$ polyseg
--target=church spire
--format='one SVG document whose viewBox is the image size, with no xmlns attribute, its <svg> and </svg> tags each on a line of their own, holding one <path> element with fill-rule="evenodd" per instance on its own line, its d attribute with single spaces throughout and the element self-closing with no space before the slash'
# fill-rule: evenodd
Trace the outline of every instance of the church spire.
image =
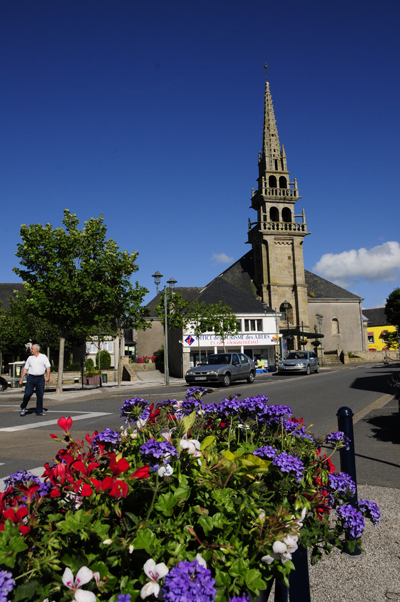
<svg viewBox="0 0 400 602">
<path fill-rule="evenodd" d="M 267 80 L 265 85 L 264 108 L 264 123 L 263 130 L 262 153 L 262 159 L 264 159 L 266 170 L 277 170 L 276 161 L 280 161 L 281 155 L 281 151 L 273 104 L 268 81 Z"/>
</svg>

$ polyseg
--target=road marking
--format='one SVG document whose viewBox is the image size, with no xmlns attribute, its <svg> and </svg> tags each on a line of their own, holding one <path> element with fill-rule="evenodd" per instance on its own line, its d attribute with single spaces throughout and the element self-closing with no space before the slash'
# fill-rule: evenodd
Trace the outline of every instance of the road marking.
<svg viewBox="0 0 400 602">
<path fill-rule="evenodd" d="M 355 414 L 353 416 L 353 425 L 355 424 L 363 418 L 373 410 L 375 409 L 379 409 L 383 407 L 390 401 L 394 399 L 393 394 L 385 394 Z M 329 433 L 336 432 L 337 428 L 337 424 L 332 430 L 326 431 Z"/>
<path fill-rule="evenodd" d="M 32 429 L 33 428 L 39 428 L 44 426 L 57 425 L 57 420 L 50 420 L 36 423 L 10 427 L 0 428 L 0 432 L 12 432 Z M 106 412 L 92 412 L 85 415 L 78 416 L 74 416 L 73 419 L 74 421 L 95 418 L 102 416 L 110 415 L 112 413 Z M 71 413 L 75 413 L 74 411 Z"/>
</svg>

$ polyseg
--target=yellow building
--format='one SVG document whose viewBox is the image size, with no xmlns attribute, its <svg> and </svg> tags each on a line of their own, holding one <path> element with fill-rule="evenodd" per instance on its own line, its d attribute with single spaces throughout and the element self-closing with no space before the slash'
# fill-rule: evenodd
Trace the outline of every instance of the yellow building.
<svg viewBox="0 0 400 602">
<path fill-rule="evenodd" d="M 368 320 L 368 326 L 367 330 L 368 340 L 368 348 L 372 351 L 388 350 L 388 346 L 386 342 L 386 334 L 390 332 L 396 332 L 396 327 L 390 324 L 387 320 L 384 307 L 379 308 L 363 309 L 363 314 Z M 396 349 L 399 347 L 396 344 Z"/>
</svg>

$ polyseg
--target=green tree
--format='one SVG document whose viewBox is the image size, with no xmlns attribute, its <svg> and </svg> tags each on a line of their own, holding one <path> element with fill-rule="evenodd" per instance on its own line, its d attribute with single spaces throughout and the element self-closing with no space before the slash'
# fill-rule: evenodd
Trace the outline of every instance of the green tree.
<svg viewBox="0 0 400 602">
<path fill-rule="evenodd" d="M 386 331 L 386 335 L 382 335 L 382 337 L 385 343 L 389 349 L 397 349 L 398 347 L 398 332 L 396 331 Z"/>
<path fill-rule="evenodd" d="M 59 334 L 59 364 L 57 392 L 62 392 L 62 385 L 65 342 L 71 332 L 79 333 L 86 339 L 97 329 L 107 331 L 119 316 L 121 292 L 134 289 L 128 280 L 138 268 L 136 261 L 138 253 L 121 252 L 113 239 L 106 240 L 106 231 L 102 214 L 98 219 L 92 218 L 86 222 L 82 230 L 78 229 L 79 222 L 75 214 L 65 209 L 63 222 L 64 227 L 53 229 L 52 224 L 22 226 L 20 233 L 23 242 L 18 245 L 18 255 L 22 268 L 13 269 L 24 281 L 27 294 L 26 300 L 30 311 L 56 328 Z M 144 296 L 139 294 L 135 296 L 136 302 Z"/>
<path fill-rule="evenodd" d="M 390 324 L 395 326 L 400 330 L 400 288 L 395 288 L 390 294 L 386 301 L 385 312 L 387 319 Z"/>
<path fill-rule="evenodd" d="M 197 300 L 187 301 L 178 293 L 167 290 L 168 330 L 178 326 L 184 329 L 190 325 L 198 341 L 199 362 L 201 359 L 200 336 L 205 332 L 213 331 L 217 336 L 221 336 L 223 342 L 225 351 L 225 340 L 227 336 L 237 332 L 237 322 L 236 315 L 232 312 L 231 308 L 218 302 L 217 304 L 210 303 L 210 304 Z M 159 302 L 155 308 L 158 316 L 162 319 L 165 314 L 164 295 L 161 295 Z"/>
</svg>

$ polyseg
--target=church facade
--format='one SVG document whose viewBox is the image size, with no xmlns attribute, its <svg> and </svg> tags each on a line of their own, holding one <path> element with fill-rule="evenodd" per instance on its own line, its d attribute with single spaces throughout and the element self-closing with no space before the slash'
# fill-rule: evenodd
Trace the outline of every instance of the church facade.
<svg viewBox="0 0 400 602">
<path fill-rule="evenodd" d="M 303 246 L 309 233 L 304 210 L 296 207 L 300 197 L 296 178 L 291 179 L 284 146 L 280 144 L 269 82 L 265 84 L 262 147 L 259 153 L 257 188 L 252 190 L 251 207 L 256 213 L 254 221 L 249 219 L 246 243 L 252 248 L 210 283 L 198 289 L 198 294 L 206 290 L 215 292 L 209 299 L 210 304 L 219 302 L 217 281 L 224 281 L 232 285 L 229 299 L 224 298 L 224 302 L 234 308 L 234 296 L 241 297 L 244 292 L 251 306 L 251 299 L 259 301 L 277 321 L 276 328 L 283 343 L 283 350 L 300 348 L 304 344 L 306 349 L 311 349 L 316 341 L 326 352 L 359 351 L 367 349 L 367 323 L 362 314 L 362 298 L 304 269 Z M 137 334 L 137 355 L 142 354 L 148 340 L 148 330 Z M 176 371 L 176 376 L 184 375 L 188 362 L 182 361 L 186 350 L 182 348 L 182 356 L 177 363 L 184 368 Z M 150 310 L 156 304 L 157 298 L 148 303 Z M 177 349 L 175 345 L 172 363 L 176 361 Z M 160 336 L 157 344 L 160 348 L 164 339 Z M 153 325 L 162 334 L 161 324 Z"/>
</svg>

